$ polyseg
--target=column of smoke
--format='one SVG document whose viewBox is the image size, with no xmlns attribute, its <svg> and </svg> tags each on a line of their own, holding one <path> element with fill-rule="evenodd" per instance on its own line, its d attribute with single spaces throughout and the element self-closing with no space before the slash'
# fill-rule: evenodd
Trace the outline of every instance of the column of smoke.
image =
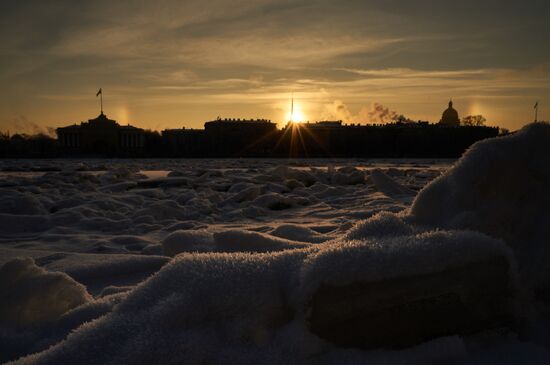
<svg viewBox="0 0 550 365">
<path fill-rule="evenodd" d="M 391 123 L 397 119 L 398 115 L 396 112 L 391 110 L 383 105 L 378 103 L 374 103 L 371 108 L 367 113 L 369 123 L 384 124 Z"/>
<path fill-rule="evenodd" d="M 358 123 L 385 124 L 394 122 L 399 117 L 398 113 L 379 103 L 373 103 L 370 108 L 364 107 L 359 111 L 357 115 L 353 115 L 348 108 L 346 104 L 339 100 L 336 100 L 331 103 L 325 105 L 325 109 L 323 115 L 323 119 L 341 120 L 347 123 Z"/>
<path fill-rule="evenodd" d="M 322 119 L 329 120 L 341 120 L 347 123 L 354 122 L 355 118 L 344 103 L 340 100 L 335 100 L 331 103 L 325 105 L 323 114 L 322 115 Z"/>
<path fill-rule="evenodd" d="M 7 128 L 11 134 L 16 134 L 39 135 L 43 135 L 51 137 L 55 137 L 56 135 L 55 128 L 51 127 L 44 127 L 37 124 L 29 120 L 24 116 L 20 116 L 13 119 L 11 123 L 8 124 Z"/>
</svg>

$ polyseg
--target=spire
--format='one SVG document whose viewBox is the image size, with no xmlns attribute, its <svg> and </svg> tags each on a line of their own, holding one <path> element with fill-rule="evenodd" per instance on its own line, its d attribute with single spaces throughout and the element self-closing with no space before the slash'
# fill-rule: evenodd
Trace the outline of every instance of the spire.
<svg viewBox="0 0 550 365">
<path fill-rule="evenodd" d="M 452 108 L 453 107 L 453 103 L 452 98 L 450 98 L 449 102 L 448 106 L 449 104 L 449 108 Z"/>
<path fill-rule="evenodd" d="M 294 103 L 293 91 L 292 93 L 291 102 L 291 106 L 290 121 L 293 122 L 294 112 L 293 113 L 294 105 L 293 107 Z"/>
</svg>

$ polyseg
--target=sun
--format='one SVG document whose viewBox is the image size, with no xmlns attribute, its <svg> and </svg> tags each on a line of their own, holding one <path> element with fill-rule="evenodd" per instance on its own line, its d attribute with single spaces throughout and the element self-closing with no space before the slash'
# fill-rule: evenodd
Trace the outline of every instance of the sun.
<svg viewBox="0 0 550 365">
<path fill-rule="evenodd" d="M 306 121 L 306 117 L 302 110 L 302 108 L 300 104 L 296 102 L 295 101 L 293 107 L 294 108 L 290 107 L 286 114 L 285 119 L 286 121 L 295 122 L 302 122 Z"/>
</svg>

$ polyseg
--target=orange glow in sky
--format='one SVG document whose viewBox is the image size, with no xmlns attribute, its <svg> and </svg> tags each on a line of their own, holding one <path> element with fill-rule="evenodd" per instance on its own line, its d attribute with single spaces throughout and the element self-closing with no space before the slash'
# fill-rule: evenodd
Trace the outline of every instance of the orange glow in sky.
<svg viewBox="0 0 550 365">
<path fill-rule="evenodd" d="M 140 2 L 140 6 L 107 6 L 97 0 L 65 1 L 67 6 L 51 6 L 48 1 L 4 1 L 0 16 L 0 105 L 0 132 L 48 133 L 56 128 L 96 117 L 101 109 L 96 91 L 102 87 L 105 114 L 121 123 L 154 130 L 170 128 L 203 128 L 205 122 L 217 117 L 262 118 L 273 120 L 281 127 L 289 121 L 341 120 L 345 123 L 378 123 L 394 113 L 415 120 L 438 122 L 451 96 L 460 117 L 481 113 L 489 124 L 515 130 L 534 120 L 533 104 L 539 100 L 538 120 L 550 119 L 550 49 L 547 45 L 550 29 L 545 26 L 550 2 L 534 2 L 528 6 L 521 2 L 510 2 L 495 15 L 495 7 L 487 2 L 467 1 L 468 6 L 458 6 L 452 1 L 425 1 L 418 4 L 407 1 L 305 1 L 308 5 L 298 6 L 291 0 L 245 0 L 241 1 L 215 0 L 211 2 L 165 0 L 160 7 L 154 2 Z M 290 91 L 294 91 L 294 114 L 290 113 Z"/>
<path fill-rule="evenodd" d="M 300 103 L 295 101 L 294 102 L 294 106 L 292 111 L 290 106 L 285 116 L 285 120 L 287 121 L 294 122 L 305 122 L 307 119 L 303 111 L 302 112 L 302 107 Z"/>
</svg>

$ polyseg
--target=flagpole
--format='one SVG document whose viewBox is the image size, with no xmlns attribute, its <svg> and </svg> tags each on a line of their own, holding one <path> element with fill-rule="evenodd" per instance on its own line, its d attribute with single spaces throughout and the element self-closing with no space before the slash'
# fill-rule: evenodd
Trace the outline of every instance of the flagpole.
<svg viewBox="0 0 550 365">
<path fill-rule="evenodd" d="M 101 110 L 101 114 L 103 114 L 103 110 L 102 95 L 102 91 L 100 94 L 100 100 Z"/>
</svg>

